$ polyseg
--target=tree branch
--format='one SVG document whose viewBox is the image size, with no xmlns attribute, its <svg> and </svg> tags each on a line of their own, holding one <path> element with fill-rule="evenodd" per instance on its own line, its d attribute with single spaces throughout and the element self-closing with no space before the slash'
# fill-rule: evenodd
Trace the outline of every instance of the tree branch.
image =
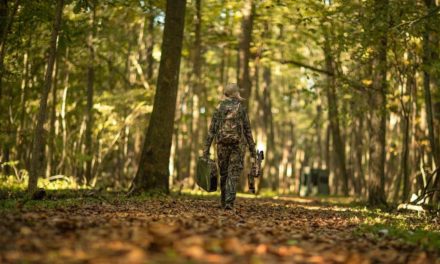
<svg viewBox="0 0 440 264">
<path fill-rule="evenodd" d="M 283 64 L 287 64 L 305 68 L 319 73 L 325 74 L 329 76 L 334 76 L 334 77 L 339 79 L 348 84 L 357 90 L 361 91 L 362 92 L 367 92 L 373 90 L 378 90 L 371 86 L 367 86 L 356 80 L 353 80 L 348 78 L 344 75 L 340 73 L 329 72 L 329 71 L 309 65 L 299 61 L 289 60 L 279 60 L 277 61 Z"/>
<path fill-rule="evenodd" d="M 334 73 L 332 72 L 309 65 L 306 64 L 298 61 L 288 60 L 280 60 L 279 62 L 283 64 L 287 64 L 294 65 L 299 67 L 303 67 L 310 70 L 321 73 L 331 76 L 334 76 Z"/>
</svg>

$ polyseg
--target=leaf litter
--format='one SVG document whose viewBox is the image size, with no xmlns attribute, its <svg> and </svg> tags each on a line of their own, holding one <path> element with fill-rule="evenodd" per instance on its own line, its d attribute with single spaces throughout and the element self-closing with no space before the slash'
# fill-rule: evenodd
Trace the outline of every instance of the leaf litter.
<svg viewBox="0 0 440 264">
<path fill-rule="evenodd" d="M 95 203 L 86 202 L 54 208 L 34 207 L 0 211 L 0 263 L 214 263 L 385 263 L 440 263 L 439 252 L 424 249 L 418 245 L 412 245 L 387 235 L 388 231 L 382 231 L 379 240 L 375 234 L 356 232 L 365 220 L 365 216 L 340 207 L 320 204 L 304 204 L 286 199 L 253 199 L 239 198 L 235 211 L 224 211 L 219 208 L 218 198 L 204 197 L 179 196 L 175 197 L 134 200 L 126 199 Z"/>
</svg>

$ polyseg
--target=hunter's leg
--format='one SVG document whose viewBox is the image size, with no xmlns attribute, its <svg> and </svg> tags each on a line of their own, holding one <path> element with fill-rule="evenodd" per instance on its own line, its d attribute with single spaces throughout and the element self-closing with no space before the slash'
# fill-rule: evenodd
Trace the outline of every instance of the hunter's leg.
<svg viewBox="0 0 440 264">
<path fill-rule="evenodd" d="M 220 179 L 221 199 L 221 205 L 224 209 L 225 206 L 226 188 L 226 182 L 228 175 L 228 167 L 229 153 L 228 148 L 219 144 L 217 146 L 217 151 L 218 163 L 220 174 Z"/>
<path fill-rule="evenodd" d="M 226 182 L 226 206 L 233 207 L 236 196 L 236 190 L 239 178 L 243 169 L 243 157 L 242 152 L 238 145 L 230 149 L 231 153 L 229 157 L 228 176 Z"/>
</svg>

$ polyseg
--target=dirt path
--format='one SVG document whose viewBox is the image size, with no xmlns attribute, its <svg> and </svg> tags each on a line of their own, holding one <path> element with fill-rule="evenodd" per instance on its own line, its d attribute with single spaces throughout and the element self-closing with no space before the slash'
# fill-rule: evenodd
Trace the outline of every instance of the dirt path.
<svg viewBox="0 0 440 264">
<path fill-rule="evenodd" d="M 340 207 L 315 204 L 302 204 L 290 201 L 267 199 L 248 199 L 240 198 L 235 212 L 219 210 L 217 198 L 182 197 L 175 198 L 149 199 L 142 201 L 87 202 L 80 204 L 49 208 L 35 207 L 12 211 L 8 210 L 0 212 L 0 263 L 165 263 L 425 263 L 440 263 L 438 256 L 435 252 L 425 252 L 416 246 L 412 246 L 387 236 L 378 239 L 371 235 L 361 235 L 355 231 L 364 220 L 363 215 Z"/>
</svg>

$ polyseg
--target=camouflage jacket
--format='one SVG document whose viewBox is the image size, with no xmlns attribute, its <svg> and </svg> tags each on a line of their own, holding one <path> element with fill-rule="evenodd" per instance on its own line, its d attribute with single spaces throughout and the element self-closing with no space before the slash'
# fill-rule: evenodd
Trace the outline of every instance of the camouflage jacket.
<svg viewBox="0 0 440 264">
<path fill-rule="evenodd" d="M 243 135 L 246 142 L 252 155 L 255 155 L 255 143 L 253 138 L 248 115 L 245 108 L 241 104 L 240 100 L 233 98 L 227 98 L 221 101 L 214 113 L 211 122 L 205 144 L 204 149 L 204 154 L 208 154 L 211 145 L 213 140 L 217 137 L 220 127 L 222 124 L 222 118 L 226 114 L 221 111 L 227 107 L 221 106 L 224 104 L 230 105 L 235 105 L 239 104 L 239 118 L 241 122 L 242 126 Z"/>
</svg>

